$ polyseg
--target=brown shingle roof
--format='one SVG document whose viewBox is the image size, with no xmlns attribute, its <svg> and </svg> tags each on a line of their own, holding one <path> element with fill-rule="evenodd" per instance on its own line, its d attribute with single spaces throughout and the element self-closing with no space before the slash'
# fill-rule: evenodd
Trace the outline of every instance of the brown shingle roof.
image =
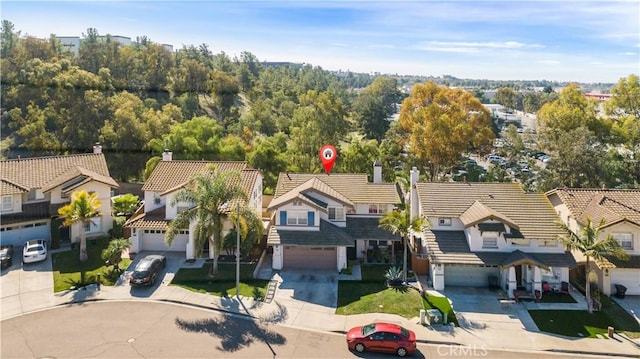
<svg viewBox="0 0 640 359">
<path fill-rule="evenodd" d="M 166 192 L 182 188 L 193 175 L 200 173 L 208 166 L 212 164 L 216 166 L 218 170 L 223 172 L 230 171 L 241 171 L 242 175 L 242 185 L 246 185 L 250 178 L 256 179 L 259 172 L 251 167 L 247 162 L 241 161 L 160 161 L 150 176 L 145 182 L 142 188 L 143 191 Z"/>
<path fill-rule="evenodd" d="M 594 189 L 562 188 L 546 192 L 548 197 L 555 193 L 568 208 L 572 216 L 582 225 L 586 224 L 587 217 L 591 219 L 593 223 L 598 224 L 603 218 L 607 224 L 612 224 L 624 220 L 640 225 L 640 190 L 634 189 Z"/>
<path fill-rule="evenodd" d="M 525 193 L 518 183 L 452 183 L 418 182 L 416 185 L 423 215 L 428 216 L 460 218 L 476 201 L 511 220 L 518 228 L 525 238 L 544 240 L 555 240 L 563 233 L 558 226 L 554 224 L 558 219 L 555 210 L 544 194 L 532 193 Z"/>
<path fill-rule="evenodd" d="M 5 189 L 15 191 L 15 189 L 4 185 L 5 181 L 19 187 L 29 189 L 33 189 L 37 188 L 45 191 L 62 184 L 66 181 L 80 174 L 90 174 L 96 180 L 107 184 L 113 187 L 118 187 L 117 183 L 110 177 L 105 158 L 103 154 L 78 154 L 72 155 L 43 157 L 25 158 L 0 161 L 0 172 L 3 178 L 2 195 L 12 193 L 5 193 Z"/>
<path fill-rule="evenodd" d="M 311 174 L 289 173 L 280 173 L 274 195 L 274 200 L 313 178 L 317 179 L 349 200 L 354 203 L 369 203 L 392 204 L 400 203 L 400 199 L 396 185 L 392 183 L 369 183 L 366 174 Z"/>
</svg>

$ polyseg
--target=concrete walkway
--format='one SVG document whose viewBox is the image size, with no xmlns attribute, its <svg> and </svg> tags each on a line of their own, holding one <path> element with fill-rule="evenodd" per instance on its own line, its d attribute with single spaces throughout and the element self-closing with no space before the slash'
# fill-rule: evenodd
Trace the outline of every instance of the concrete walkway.
<svg viewBox="0 0 640 359">
<path fill-rule="evenodd" d="M 238 315 L 252 317 L 265 323 L 279 324 L 298 328 L 343 333 L 352 327 L 376 321 L 384 321 L 397 323 L 416 332 L 419 342 L 436 344 L 472 346 L 493 349 L 564 352 L 576 354 L 612 355 L 637 358 L 640 353 L 638 344 L 618 334 L 612 339 L 572 338 L 540 333 L 530 321 L 525 305 L 516 303 L 504 306 L 494 296 L 489 312 L 482 313 L 483 308 L 473 309 L 478 302 L 468 295 L 465 303 L 465 294 L 445 291 L 446 296 L 452 298 L 454 309 L 466 320 L 460 328 L 446 325 L 430 327 L 421 325 L 418 316 L 408 319 L 394 315 L 379 313 L 345 316 L 335 314 L 335 306 L 311 303 L 291 295 L 276 294 L 270 302 L 257 301 L 252 298 L 218 297 L 202 293 L 195 293 L 179 287 L 168 285 L 174 273 L 167 274 L 162 283 L 156 283 L 152 288 L 139 288 L 131 289 L 125 279 L 126 273 L 115 286 L 97 288 L 94 284 L 83 289 L 54 294 L 54 305 L 81 305 L 88 301 L 108 300 L 145 301 L 157 301 L 186 305 Z M 197 266 L 203 263 L 186 263 L 182 262 L 179 266 Z M 516 340 L 505 340 L 505 338 L 519 338 Z"/>
</svg>

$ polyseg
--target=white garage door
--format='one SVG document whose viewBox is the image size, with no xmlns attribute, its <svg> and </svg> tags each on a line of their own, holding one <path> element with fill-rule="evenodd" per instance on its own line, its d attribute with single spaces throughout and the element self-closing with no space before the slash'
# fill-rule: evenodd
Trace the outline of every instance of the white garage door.
<svg viewBox="0 0 640 359">
<path fill-rule="evenodd" d="M 21 247 L 26 241 L 34 239 L 43 239 L 50 241 L 51 234 L 50 229 L 50 224 L 48 220 L 44 221 L 25 224 L 19 224 L 3 226 L 0 236 L 3 244 L 11 244 L 17 247 Z"/>
<path fill-rule="evenodd" d="M 284 258 L 284 268 L 304 268 L 327 269 L 337 269 L 337 252 L 335 247 L 309 247 L 285 246 L 283 254 Z"/>
<path fill-rule="evenodd" d="M 183 252 L 186 251 L 186 246 L 188 242 L 188 238 L 183 238 L 187 236 L 177 236 L 173 242 L 172 247 L 167 247 L 164 241 L 164 234 L 158 234 L 144 233 L 142 237 L 142 246 L 141 251 L 179 251 Z"/>
<path fill-rule="evenodd" d="M 488 287 L 488 280 L 489 276 L 499 276 L 499 269 L 495 267 L 467 266 L 445 265 L 444 270 L 444 277 L 445 287 L 450 286 L 486 287 Z"/>
<path fill-rule="evenodd" d="M 640 295 L 640 275 L 637 269 L 616 269 L 611 271 L 611 284 L 612 286 L 611 293 L 614 294 L 616 293 L 615 284 L 621 284 L 627 288 L 626 295 Z"/>
</svg>

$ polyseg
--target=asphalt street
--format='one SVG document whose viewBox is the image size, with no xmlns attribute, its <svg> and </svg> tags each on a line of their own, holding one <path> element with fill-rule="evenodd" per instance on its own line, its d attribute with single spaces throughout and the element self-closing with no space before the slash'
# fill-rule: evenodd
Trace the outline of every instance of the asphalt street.
<svg viewBox="0 0 640 359">
<path fill-rule="evenodd" d="M 110 358 L 371 358 L 388 358 L 393 356 L 371 353 L 357 354 L 347 350 L 344 334 L 297 329 L 272 323 L 266 323 L 240 316 L 227 314 L 180 305 L 155 302 L 126 301 L 86 302 L 85 303 L 59 307 L 31 313 L 5 320 L 2 324 L 0 357 L 5 358 L 85 358 L 89 357 Z M 563 354 L 488 350 L 480 346 L 466 346 L 427 344 L 421 343 L 414 358 L 444 357 L 449 358 L 469 358 L 473 357 L 533 359 L 554 357 L 563 358 L 572 357 Z"/>
</svg>

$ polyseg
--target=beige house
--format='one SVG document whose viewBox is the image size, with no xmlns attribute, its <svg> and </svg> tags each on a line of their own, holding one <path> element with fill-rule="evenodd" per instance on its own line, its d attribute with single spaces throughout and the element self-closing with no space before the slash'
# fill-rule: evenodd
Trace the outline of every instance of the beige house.
<svg viewBox="0 0 640 359">
<path fill-rule="evenodd" d="M 427 183 L 417 182 L 419 172 L 414 168 L 411 173 L 412 188 L 411 199 L 412 216 L 421 216 L 429 220 L 430 225 L 421 232 L 412 234 L 412 243 L 417 255 L 428 260 L 428 273 L 434 288 L 438 291 L 450 286 L 500 287 L 512 296 L 515 289 L 530 293 L 542 290 L 542 283 L 547 282 L 551 288 L 560 288 L 563 282 L 569 282 L 569 268 L 577 265 L 571 253 L 566 252 L 558 237 L 562 232 L 555 222 L 557 217 L 553 207 L 544 194 L 526 193 L 518 183 Z"/>
<path fill-rule="evenodd" d="M 634 189 L 627 190 L 609 189 L 584 189 L 564 188 L 550 191 L 546 194 L 564 223 L 575 232 L 579 232 L 589 217 L 594 225 L 600 225 L 601 219 L 605 221 L 603 226 L 599 229 L 602 236 L 611 235 L 626 251 L 629 256 L 628 260 L 624 260 L 613 257 L 607 257 L 604 261 L 596 263 L 591 262 L 591 268 L 598 277 L 598 284 L 601 292 L 608 295 L 616 293 L 615 284 L 621 284 L 627 288 L 626 294 L 635 295 L 640 295 L 640 190 Z M 585 264 L 585 259 L 580 253 L 574 253 L 579 263 Z"/>
<path fill-rule="evenodd" d="M 85 154 L 13 159 L 0 162 L 1 191 L 2 203 L 0 215 L 0 233 L 3 244 L 12 244 L 17 247 L 32 239 L 51 239 L 51 231 L 60 231 L 60 238 L 78 242 L 80 234 L 80 223 L 69 228 L 52 228 L 52 218 L 58 217 L 57 209 L 69 203 L 72 192 L 84 190 L 98 193 L 98 199 L 102 204 L 101 210 L 102 216 L 94 218 L 85 227 L 87 237 L 106 235 L 113 225 L 111 214 L 111 190 L 118 187 L 117 182 L 110 177 L 105 158 L 100 145 L 95 145 L 93 154 Z"/>
<path fill-rule="evenodd" d="M 277 270 L 290 268 L 325 269 L 339 271 L 347 266 L 347 260 L 359 258 L 364 260 L 368 251 L 384 251 L 390 253 L 395 243 L 399 243 L 400 237 L 378 227 L 378 221 L 384 213 L 391 211 L 402 201 L 396 184 L 382 182 L 381 167 L 378 162 L 374 167 L 374 183 L 369 182 L 366 174 L 304 174 L 280 173 L 273 198 L 268 209 L 275 212 L 275 222 L 268 234 L 268 245 L 273 248 L 272 268 Z"/>
<path fill-rule="evenodd" d="M 213 165 L 220 171 L 239 171 L 241 175 L 239 186 L 245 191 L 249 199 L 248 205 L 255 210 L 257 215 L 261 216 L 262 206 L 262 174 L 257 170 L 252 168 L 247 162 L 237 161 L 181 161 L 173 160 L 171 152 L 166 151 L 163 155 L 163 160 L 158 163 L 156 167 L 143 186 L 144 196 L 144 203 L 138 210 L 127 222 L 124 227 L 131 229 L 131 253 L 137 253 L 144 251 L 172 251 L 185 252 L 188 260 L 196 257 L 195 246 L 195 241 L 192 235 L 192 230 L 196 223 L 192 223 L 189 228 L 185 228 L 176 237 L 171 247 L 165 244 L 164 237 L 169 221 L 176 217 L 178 213 L 192 207 L 192 203 L 181 203 L 171 204 L 178 191 L 184 188 L 192 176 L 205 171 L 208 166 Z M 205 250 L 212 259 L 214 253 L 205 246 Z M 230 228 L 230 223 L 226 223 L 225 228 Z"/>
</svg>

